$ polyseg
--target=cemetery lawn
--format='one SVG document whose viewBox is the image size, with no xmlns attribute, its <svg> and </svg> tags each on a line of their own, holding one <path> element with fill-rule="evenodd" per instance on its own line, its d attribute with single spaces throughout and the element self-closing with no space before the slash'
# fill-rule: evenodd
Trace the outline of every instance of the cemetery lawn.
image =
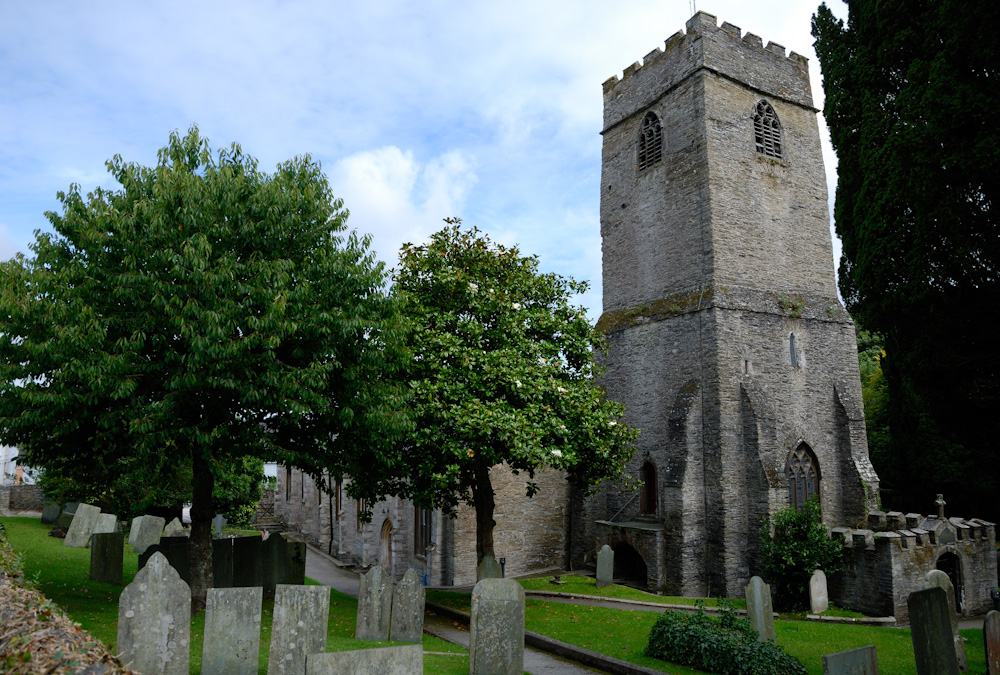
<svg viewBox="0 0 1000 675">
<path fill-rule="evenodd" d="M 68 616 L 114 651 L 117 638 L 118 598 L 124 587 L 89 580 L 90 549 L 65 547 L 62 539 L 47 536 L 51 526 L 42 524 L 37 518 L 3 517 L 0 521 L 5 527 L 15 553 L 21 556 L 25 576 L 34 583 L 39 591 L 65 611 Z M 360 641 L 353 639 L 357 606 L 357 599 L 331 589 L 330 616 L 326 651 L 336 651 L 385 646 L 393 643 Z M 458 654 L 458 656 L 425 654 L 424 672 L 429 674 L 466 675 L 469 669 L 466 649 L 426 634 L 422 637 L 424 651 Z M 203 612 L 192 618 L 190 673 L 200 673 L 205 619 Z M 262 615 L 261 651 L 259 674 L 266 675 L 274 600 L 264 600 Z M 137 573 L 138 556 L 126 549 L 123 570 L 123 584 L 129 584 Z M 307 579 L 306 584 L 317 584 L 313 580 Z"/>
<path fill-rule="evenodd" d="M 525 590 L 548 592 L 555 592 L 573 595 L 585 595 L 663 604 L 678 604 L 694 606 L 700 599 L 693 598 L 665 596 L 647 592 L 631 587 L 614 584 L 600 588 L 597 587 L 595 578 L 576 574 L 560 576 L 564 584 L 554 584 L 550 582 L 551 576 L 521 579 L 518 580 Z M 718 605 L 718 598 L 706 598 L 702 600 L 706 606 L 714 607 Z M 746 609 L 745 599 L 733 599 L 734 606 L 739 609 Z"/>
</svg>

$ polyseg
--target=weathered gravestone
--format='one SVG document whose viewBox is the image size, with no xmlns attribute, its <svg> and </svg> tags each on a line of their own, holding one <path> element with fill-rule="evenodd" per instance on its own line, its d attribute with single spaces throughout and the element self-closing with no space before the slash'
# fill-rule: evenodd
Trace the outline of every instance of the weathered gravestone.
<svg viewBox="0 0 1000 675">
<path fill-rule="evenodd" d="M 262 586 L 263 582 L 262 575 L 262 538 L 258 536 L 250 536 L 246 537 L 237 537 L 232 540 L 233 552 L 233 587 L 249 587 Z"/>
<path fill-rule="evenodd" d="M 75 513 L 73 513 L 63 510 L 57 518 L 55 525 L 62 528 L 67 529 L 71 526 Z"/>
<path fill-rule="evenodd" d="M 256 675 L 259 666 L 262 602 L 262 587 L 250 588 L 210 588 L 207 593 L 205 626 L 201 675 Z"/>
<path fill-rule="evenodd" d="M 91 538 L 91 552 L 89 578 L 93 580 L 122 586 L 124 542 L 123 534 L 119 532 L 110 532 L 108 533 L 94 533 Z"/>
<path fill-rule="evenodd" d="M 283 536 L 279 534 L 272 534 L 263 542 L 261 551 L 262 569 L 262 581 L 265 594 L 273 594 L 276 584 L 304 584 L 305 556 L 305 544 L 300 542 L 290 542 Z"/>
<path fill-rule="evenodd" d="M 612 584 L 614 569 L 614 552 L 609 545 L 605 544 L 600 550 L 597 557 L 596 584 L 598 588 L 605 587 Z"/>
<path fill-rule="evenodd" d="M 286 563 L 286 578 L 284 583 L 295 585 L 300 585 L 304 584 L 305 576 L 306 554 L 306 544 L 303 542 L 297 542 L 289 541 L 286 545 L 287 562 Z"/>
<path fill-rule="evenodd" d="M 185 532 L 183 525 L 178 518 L 175 518 L 166 525 L 163 532 L 163 537 L 173 537 L 184 536 Z"/>
<path fill-rule="evenodd" d="M 776 643 L 776 638 L 770 589 L 759 576 L 753 576 L 745 589 L 745 594 L 747 609 L 747 617 L 750 621 L 752 627 L 757 631 L 759 641 Z"/>
<path fill-rule="evenodd" d="M 961 672 L 967 670 L 967 661 L 964 644 L 964 640 L 961 636 L 959 630 L 955 592 L 954 586 L 949 576 L 944 571 L 935 569 L 927 573 L 925 580 L 928 587 L 937 587 L 943 589 L 947 595 L 951 628 L 958 666 Z"/>
<path fill-rule="evenodd" d="M 400 646 L 307 655 L 305 675 L 423 675 L 423 649 L 421 645 Z"/>
<path fill-rule="evenodd" d="M 43 506 L 41 518 L 41 523 L 46 524 L 55 524 L 62 512 L 62 508 L 60 504 L 48 502 L 46 502 Z"/>
<path fill-rule="evenodd" d="M 224 528 L 227 523 L 226 518 L 221 514 L 217 514 L 213 519 L 211 524 L 214 537 L 217 537 L 222 534 Z"/>
<path fill-rule="evenodd" d="M 134 553 L 142 554 L 148 547 L 158 543 L 163 534 L 165 519 L 158 516 L 145 515 L 140 517 L 133 521 L 135 532 L 134 540 L 130 533 L 130 542 L 133 546 Z"/>
<path fill-rule="evenodd" d="M 471 609 L 469 658 L 469 675 L 522 675 L 524 656 L 525 595 L 522 586 L 514 579 L 485 579 L 478 582 L 473 590 Z"/>
<path fill-rule="evenodd" d="M 389 639 L 396 642 L 422 642 L 422 637 L 425 606 L 425 590 L 420 581 L 419 576 L 415 570 L 411 568 L 404 575 L 400 583 L 396 585 L 392 595 L 391 620 Z"/>
<path fill-rule="evenodd" d="M 82 548 L 86 547 L 97 523 L 101 511 L 99 507 L 94 506 L 87 504 L 79 504 L 77 508 L 63 543 L 65 546 Z"/>
<path fill-rule="evenodd" d="M 809 587 L 810 601 L 810 610 L 812 614 L 821 614 L 829 609 L 829 600 L 827 580 L 825 573 L 821 569 L 817 569 L 813 573 L 810 579 Z"/>
<path fill-rule="evenodd" d="M 477 581 L 486 578 L 503 578 L 503 570 L 498 561 L 491 555 L 485 555 L 483 559 L 477 566 L 476 575 L 477 573 Z"/>
<path fill-rule="evenodd" d="M 121 654 L 123 662 L 144 675 L 189 675 L 190 630 L 190 588 L 177 574 L 161 553 L 155 553 L 124 590 L 119 599 L 118 631 L 116 649 Z"/>
<path fill-rule="evenodd" d="M 138 569 L 144 568 L 153 554 L 158 552 L 163 553 L 159 544 L 154 544 L 154 545 L 147 547 L 145 551 L 138 556 Z"/>
<path fill-rule="evenodd" d="M 984 639 L 987 671 L 988 675 L 1000 675 L 1000 613 L 996 610 L 991 610 L 986 616 L 984 623 Z"/>
<path fill-rule="evenodd" d="M 118 526 L 117 517 L 113 514 L 100 513 L 99 515 L 92 534 L 100 534 L 118 532 Z M 90 544 L 88 541 L 88 547 Z"/>
<path fill-rule="evenodd" d="M 141 521 L 144 516 L 137 516 L 132 519 L 130 525 L 129 533 L 127 541 L 128 545 L 134 545 Z"/>
<path fill-rule="evenodd" d="M 942 588 L 933 587 L 911 593 L 908 598 L 907 604 L 911 625 L 911 638 L 913 644 L 917 675 L 959 675 L 958 664 L 951 630 L 950 611 L 947 594 Z"/>
<path fill-rule="evenodd" d="M 268 667 L 268 675 L 302 674 L 305 670 L 307 655 L 325 652 L 329 616 L 330 588 L 323 586 L 296 586 L 279 584 L 276 588 Z"/>
<path fill-rule="evenodd" d="M 879 675 L 876 647 L 873 645 L 859 648 L 822 656 L 823 667 L 823 675 Z"/>
<path fill-rule="evenodd" d="M 214 585 L 215 588 L 229 588 L 233 587 L 233 566 L 234 562 L 233 553 L 233 540 L 230 538 L 213 539 L 212 546 L 212 561 Z"/>
<path fill-rule="evenodd" d="M 392 582 L 387 572 L 380 565 L 376 565 L 361 577 L 359 589 L 355 639 L 364 640 L 383 641 L 389 638 L 392 597 Z"/>
</svg>

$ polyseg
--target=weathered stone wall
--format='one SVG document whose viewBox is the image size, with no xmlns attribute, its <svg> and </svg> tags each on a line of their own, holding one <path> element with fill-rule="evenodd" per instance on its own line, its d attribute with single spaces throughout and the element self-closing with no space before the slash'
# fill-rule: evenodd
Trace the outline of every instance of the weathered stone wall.
<svg viewBox="0 0 1000 675">
<path fill-rule="evenodd" d="M 23 513 L 31 513 L 40 512 L 44 505 L 44 496 L 40 487 L 34 484 L 28 485 L 22 484 L 0 486 L 0 515 L 15 515 Z"/>
<path fill-rule="evenodd" d="M 274 501 L 274 516 L 287 526 L 289 530 L 302 534 L 307 542 L 324 550 L 328 550 L 331 535 L 330 531 L 329 498 L 317 485 L 316 480 L 297 469 L 289 471 L 279 464 Z"/>
</svg>

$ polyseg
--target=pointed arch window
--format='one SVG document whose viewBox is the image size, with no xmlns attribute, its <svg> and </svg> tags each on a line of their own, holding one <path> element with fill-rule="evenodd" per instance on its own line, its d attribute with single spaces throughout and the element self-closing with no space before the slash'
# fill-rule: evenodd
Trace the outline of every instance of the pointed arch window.
<svg viewBox="0 0 1000 675">
<path fill-rule="evenodd" d="M 785 470 L 789 488 L 789 501 L 791 506 L 796 509 L 800 508 L 813 496 L 819 494 L 819 485 L 820 479 L 819 466 L 815 456 L 806 443 L 802 443 L 789 455 Z"/>
<path fill-rule="evenodd" d="M 637 169 L 641 171 L 659 162 L 662 158 L 662 130 L 659 118 L 652 112 L 648 112 L 642 120 L 638 142 L 637 155 Z"/>
<path fill-rule="evenodd" d="M 655 515 L 657 512 L 658 502 L 657 497 L 658 491 L 656 469 L 652 463 L 648 461 L 643 464 L 641 469 L 640 476 L 642 483 L 640 490 L 640 513 L 646 515 Z"/>
<path fill-rule="evenodd" d="M 762 100 L 756 105 L 754 113 L 754 126 L 756 150 L 758 154 L 777 159 L 783 159 L 782 136 L 780 123 L 777 115 L 772 106 L 766 101 Z"/>
</svg>

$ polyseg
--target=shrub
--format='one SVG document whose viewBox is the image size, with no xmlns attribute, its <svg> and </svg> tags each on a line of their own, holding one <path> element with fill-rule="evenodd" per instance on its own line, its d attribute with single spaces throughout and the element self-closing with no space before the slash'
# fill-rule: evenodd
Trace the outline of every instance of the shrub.
<svg viewBox="0 0 1000 675">
<path fill-rule="evenodd" d="M 702 610 L 695 614 L 675 611 L 664 611 L 652 628 L 645 655 L 723 675 L 805 675 L 807 671 L 797 659 L 785 653 L 779 646 L 766 642 L 759 642 L 757 634 L 746 619 L 739 618 L 731 606 L 724 608 L 719 619 L 709 617 Z"/>
</svg>

